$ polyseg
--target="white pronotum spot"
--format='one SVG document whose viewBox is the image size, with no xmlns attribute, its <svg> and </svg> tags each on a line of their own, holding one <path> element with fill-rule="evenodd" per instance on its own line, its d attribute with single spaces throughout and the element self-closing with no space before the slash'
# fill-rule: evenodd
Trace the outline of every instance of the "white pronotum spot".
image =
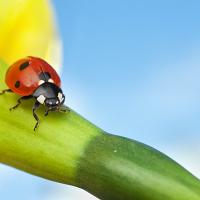
<svg viewBox="0 0 200 200">
<path fill-rule="evenodd" d="M 44 104 L 44 102 L 46 98 L 42 95 L 40 95 L 37 99 L 37 100 L 40 104 Z"/>
<path fill-rule="evenodd" d="M 48 82 L 53 83 L 55 82 L 50 78 L 48 81 Z"/>
<path fill-rule="evenodd" d="M 38 85 L 40 85 L 44 83 L 45 81 L 44 80 L 40 80 L 38 83 Z"/>
</svg>

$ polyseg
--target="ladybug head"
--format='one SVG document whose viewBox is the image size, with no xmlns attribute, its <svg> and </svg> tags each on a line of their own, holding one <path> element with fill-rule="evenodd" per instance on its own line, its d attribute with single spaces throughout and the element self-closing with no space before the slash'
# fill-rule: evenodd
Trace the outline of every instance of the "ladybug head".
<svg viewBox="0 0 200 200">
<path fill-rule="evenodd" d="M 33 94 L 33 95 L 40 104 L 44 104 L 48 109 L 49 110 L 53 111 L 55 110 L 59 110 L 60 106 L 63 105 L 63 104 L 65 100 L 65 96 L 62 91 L 58 86 L 53 83 L 47 82 L 45 82 L 38 87 Z"/>
<path fill-rule="evenodd" d="M 63 93 L 59 92 L 57 96 L 58 97 L 46 98 L 44 103 L 47 108 L 52 111 L 59 110 L 60 106 L 64 103 L 65 97 Z"/>
</svg>

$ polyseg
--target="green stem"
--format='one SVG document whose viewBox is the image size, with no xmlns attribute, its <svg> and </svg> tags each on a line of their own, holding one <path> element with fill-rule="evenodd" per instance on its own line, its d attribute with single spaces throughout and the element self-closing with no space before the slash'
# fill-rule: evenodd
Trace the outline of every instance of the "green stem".
<svg viewBox="0 0 200 200">
<path fill-rule="evenodd" d="M 133 200 L 131 199 L 142 200 L 160 200 L 164 199 L 171 200 L 195 200 L 200 199 L 200 181 L 197 179 L 182 167 L 171 159 L 160 152 L 146 145 L 133 140 L 105 133 L 104 133 L 94 138 L 87 147 L 84 154 L 80 160 L 77 176 L 77 185 L 96 195 L 97 196 L 102 199 Z"/>
<path fill-rule="evenodd" d="M 0 96 L 0 162 L 30 173 L 50 180 L 73 185 L 84 189 L 102 199 L 151 200 L 159 200 L 163 199 L 174 200 L 200 200 L 200 181 L 178 164 L 160 152 L 146 145 L 133 140 L 105 133 L 99 128 L 89 122 L 72 110 L 68 113 L 50 113 L 49 117 L 44 117 L 44 110 L 41 109 L 38 114 L 41 120 L 41 123 L 36 133 L 32 130 L 35 124 L 31 109 L 33 101 L 25 102 L 17 109 L 13 112 L 9 112 L 9 108 L 15 104 L 18 96 L 12 93 Z M 6 66 L 0 62 L 0 78 L 2 81 L 6 70 Z M 1 89 L 5 88 L 5 85 L 0 84 Z"/>
</svg>

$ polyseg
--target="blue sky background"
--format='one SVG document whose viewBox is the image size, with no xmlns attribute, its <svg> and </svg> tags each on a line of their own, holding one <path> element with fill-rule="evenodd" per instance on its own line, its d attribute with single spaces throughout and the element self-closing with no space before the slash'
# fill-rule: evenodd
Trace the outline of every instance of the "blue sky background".
<svg viewBox="0 0 200 200">
<path fill-rule="evenodd" d="M 81 1 L 75 0 L 57 0 L 53 2 L 63 44 L 63 54 L 64 60 L 62 72 L 63 88 L 67 98 L 67 104 L 98 126 L 111 133 L 121 135 L 141 141 L 158 149 L 172 157 L 200 178 L 200 161 L 199 157 L 200 151 L 200 128 L 199 124 L 200 112 L 200 27 L 200 2 L 196 0 L 189 1 L 171 0 L 166 1 L 130 0 L 121 1 L 117 0 L 104 1 L 88 0 Z M 84 193 L 79 194 L 76 189 L 47 181 L 4 166 L 0 166 L 1 175 L 0 188 L 1 198 L 5 200 L 13 199 L 18 200 L 45 200 L 80 199 L 80 194 L 83 199 L 95 199 Z"/>
</svg>

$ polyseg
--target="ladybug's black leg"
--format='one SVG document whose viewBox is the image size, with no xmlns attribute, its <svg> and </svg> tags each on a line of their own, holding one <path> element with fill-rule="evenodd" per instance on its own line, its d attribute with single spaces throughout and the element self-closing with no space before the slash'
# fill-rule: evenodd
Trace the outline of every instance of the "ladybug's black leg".
<svg viewBox="0 0 200 200">
<path fill-rule="evenodd" d="M 10 89 L 5 89 L 0 91 L 0 95 L 1 95 L 7 92 L 12 92 L 12 90 Z"/>
<path fill-rule="evenodd" d="M 35 112 L 35 110 L 39 108 L 40 104 L 38 101 L 36 101 L 32 109 L 34 118 L 35 118 L 36 122 L 36 123 L 34 127 L 34 131 L 35 131 L 39 124 L 39 120 L 40 122 L 39 118 Z"/>
<path fill-rule="evenodd" d="M 24 96 L 22 97 L 17 100 L 17 104 L 9 109 L 11 110 L 9 111 L 16 109 L 22 102 L 20 101 L 25 100 L 32 98 L 32 96 Z"/>
<path fill-rule="evenodd" d="M 44 117 L 45 116 L 47 116 L 49 112 L 49 110 L 46 110 L 45 113 Z"/>
<path fill-rule="evenodd" d="M 70 112 L 70 108 L 64 105 L 63 105 L 59 107 L 59 112 Z"/>
<path fill-rule="evenodd" d="M 43 116 L 47 116 L 49 112 L 49 109 L 47 108 L 45 108 L 45 115 Z"/>
</svg>

